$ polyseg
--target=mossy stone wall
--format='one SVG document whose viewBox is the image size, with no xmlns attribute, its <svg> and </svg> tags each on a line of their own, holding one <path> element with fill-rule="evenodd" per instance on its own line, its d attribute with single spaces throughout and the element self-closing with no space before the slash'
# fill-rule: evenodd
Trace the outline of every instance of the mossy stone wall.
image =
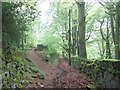
<svg viewBox="0 0 120 90">
<path fill-rule="evenodd" d="M 109 59 L 105 60 L 83 60 L 73 59 L 72 61 L 72 65 L 76 66 L 80 71 L 81 72 L 86 73 L 86 75 L 87 75 L 93 80 L 101 86 L 105 88 L 120 88 L 120 70 L 119 66 L 120 64 L 120 60 L 111 60 L 113 59 L 107 60 Z"/>
</svg>

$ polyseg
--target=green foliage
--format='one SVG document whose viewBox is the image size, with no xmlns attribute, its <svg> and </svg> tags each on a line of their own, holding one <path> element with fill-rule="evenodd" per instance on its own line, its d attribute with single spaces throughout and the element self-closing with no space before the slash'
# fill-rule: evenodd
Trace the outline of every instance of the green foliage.
<svg viewBox="0 0 120 90">
<path fill-rule="evenodd" d="M 32 62 L 32 58 L 26 58 L 27 61 Z"/>
<path fill-rule="evenodd" d="M 42 56 L 44 60 L 45 61 L 50 64 L 52 65 L 54 63 L 58 60 L 60 56 L 59 57 L 60 54 L 53 48 L 54 49 L 45 50 L 40 52 L 38 51 L 39 54 L 42 55 Z"/>
<path fill-rule="evenodd" d="M 40 42 L 41 44 L 49 46 L 48 47 L 48 49 L 38 52 L 40 51 L 37 52 L 40 53 L 43 57 L 44 59 L 48 59 L 48 61 L 53 62 L 57 59 L 58 59 L 62 51 L 61 48 L 61 44 L 60 46 L 61 41 L 59 35 L 54 33 L 57 31 L 53 31 L 47 30 L 42 32 L 42 36 Z"/>
<path fill-rule="evenodd" d="M 26 71 L 26 72 L 30 73 L 31 71 L 31 70 L 27 68 Z"/>
<path fill-rule="evenodd" d="M 32 69 L 30 70 L 34 72 L 38 74 L 36 75 L 31 76 L 36 78 L 37 77 L 41 79 L 44 79 L 45 78 L 44 73 L 42 73 L 39 69 L 35 67 L 31 67 L 30 69 Z"/>
<path fill-rule="evenodd" d="M 11 88 L 16 87 L 13 85 L 17 85 L 15 86 L 20 88 L 25 86 L 22 84 L 24 84 L 24 80 L 27 80 L 28 78 L 28 72 L 26 72 L 26 68 L 27 69 L 25 65 L 24 64 L 24 59 L 23 59 L 18 55 L 16 53 L 16 56 L 11 55 L 7 55 L 2 57 L 2 61 L 3 75 L 2 76 L 3 80 L 2 78 L 3 88 Z"/>
<path fill-rule="evenodd" d="M 38 78 L 38 76 L 36 75 L 32 75 L 33 78 Z"/>
<path fill-rule="evenodd" d="M 37 14 L 35 7 L 37 5 L 35 5 L 36 3 L 35 2 L 31 3 L 23 2 L 25 3 L 20 2 L 18 3 L 14 3 L 4 2 L 2 5 L 2 11 L 3 9 L 2 18 L 2 27 L 3 33 L 2 31 L 3 37 L 2 36 L 3 40 L 3 43 L 2 43 L 5 48 L 2 49 L 6 52 L 10 52 L 14 51 L 19 47 L 21 46 L 22 42 L 24 42 L 24 41 L 26 37 L 28 32 L 29 32 L 31 23 L 33 22 Z"/>
<path fill-rule="evenodd" d="M 30 70 L 36 73 L 40 72 L 38 68 L 34 67 L 29 68 L 32 69 Z"/>
<path fill-rule="evenodd" d="M 35 66 L 35 63 L 32 62 L 28 63 L 32 66 Z"/>
<path fill-rule="evenodd" d="M 45 79 L 45 75 L 44 74 L 39 72 L 40 73 L 37 73 L 38 78 L 43 79 Z"/>
</svg>

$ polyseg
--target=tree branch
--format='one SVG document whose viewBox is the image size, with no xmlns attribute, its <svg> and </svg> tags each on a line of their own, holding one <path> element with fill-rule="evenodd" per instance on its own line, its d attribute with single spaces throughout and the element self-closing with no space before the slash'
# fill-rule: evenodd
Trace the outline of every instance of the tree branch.
<svg viewBox="0 0 120 90">
<path fill-rule="evenodd" d="M 91 30 L 90 34 L 89 34 L 87 39 L 85 41 L 89 40 L 90 36 L 91 36 L 92 30 Z"/>
<path fill-rule="evenodd" d="M 98 20 L 96 21 L 100 22 L 100 32 L 103 39 L 103 40 L 107 40 L 106 39 L 103 34 L 102 30 L 102 26 L 104 22 L 104 18 L 102 21 Z"/>
</svg>

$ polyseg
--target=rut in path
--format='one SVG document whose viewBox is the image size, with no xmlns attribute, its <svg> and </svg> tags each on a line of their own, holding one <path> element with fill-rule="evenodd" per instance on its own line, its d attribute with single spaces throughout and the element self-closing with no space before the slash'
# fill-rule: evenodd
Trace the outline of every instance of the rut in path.
<svg viewBox="0 0 120 90">
<path fill-rule="evenodd" d="M 43 85 L 42 88 L 86 88 L 86 85 L 91 84 L 92 84 L 94 83 L 90 81 L 85 75 L 78 73 L 76 69 L 74 68 L 76 67 L 70 66 L 69 65 L 64 59 L 60 59 L 53 67 L 46 63 L 41 59 L 43 58 L 37 55 L 39 54 L 36 54 L 36 51 L 35 53 L 33 48 L 32 50 L 28 52 L 27 57 L 28 57 L 32 58 L 33 62 L 34 62 L 36 67 L 40 69 L 41 71 L 45 73 L 45 78 L 44 80 L 40 80 L 35 78 L 32 79 L 33 84 L 30 84 L 26 87 L 29 88 L 41 88 L 41 85 Z"/>
</svg>

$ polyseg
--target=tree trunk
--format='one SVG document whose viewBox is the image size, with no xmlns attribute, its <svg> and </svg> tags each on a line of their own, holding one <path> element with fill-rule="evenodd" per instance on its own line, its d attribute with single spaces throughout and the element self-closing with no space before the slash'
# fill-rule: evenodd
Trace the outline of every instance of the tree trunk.
<svg viewBox="0 0 120 90">
<path fill-rule="evenodd" d="M 24 39 L 22 39 L 22 48 L 24 51 Z"/>
<path fill-rule="evenodd" d="M 119 14 L 120 8 L 120 1 L 116 3 L 116 26 L 115 39 L 115 59 L 120 59 L 120 53 L 119 40 L 119 35 L 120 31 L 119 33 L 120 29 L 120 14 L 119 16 L 120 12 Z"/>
<path fill-rule="evenodd" d="M 71 65 L 71 17 L 70 13 L 71 15 L 71 10 L 69 8 L 69 28 L 68 32 L 69 36 L 68 46 L 69 46 L 68 52 L 69 58 L 69 65 Z"/>
<path fill-rule="evenodd" d="M 78 34 L 79 40 L 78 46 L 79 50 L 79 58 L 82 59 L 87 59 L 86 47 L 85 38 L 85 2 L 83 1 L 81 2 L 77 2 L 78 8 L 78 22 L 79 24 L 78 28 L 78 32 L 79 36 Z"/>
<path fill-rule="evenodd" d="M 73 56 L 76 55 L 76 27 L 75 25 L 72 29 L 72 52 Z M 77 21 L 73 21 L 73 24 L 77 24 L 75 22 Z"/>
<path fill-rule="evenodd" d="M 109 39 L 110 33 L 109 32 L 109 28 L 108 21 L 109 23 L 109 18 L 107 18 L 107 34 L 105 39 L 106 45 L 106 59 L 111 59 L 111 52 Z"/>
<path fill-rule="evenodd" d="M 110 15 L 111 26 L 112 36 L 112 38 L 115 46 L 115 37 L 114 28 L 114 24 L 113 15 Z"/>
<path fill-rule="evenodd" d="M 111 52 L 109 40 L 106 40 L 106 59 L 111 59 Z"/>
<path fill-rule="evenodd" d="M 77 30 L 77 52 L 78 56 L 80 56 L 79 51 L 79 36 L 78 38 L 79 35 Z"/>
</svg>

